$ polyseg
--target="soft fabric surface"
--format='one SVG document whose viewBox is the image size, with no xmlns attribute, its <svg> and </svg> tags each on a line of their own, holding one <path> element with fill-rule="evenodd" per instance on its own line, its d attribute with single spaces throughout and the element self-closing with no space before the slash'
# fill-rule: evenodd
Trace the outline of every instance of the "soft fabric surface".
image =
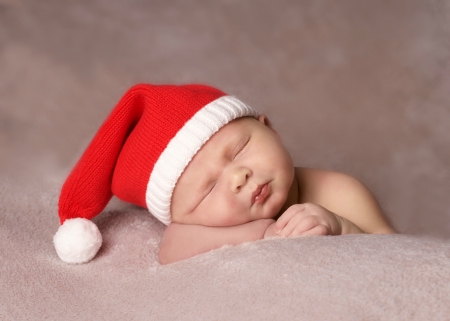
<svg viewBox="0 0 450 321">
<path fill-rule="evenodd" d="M 75 2 L 0 0 L 0 320 L 450 320 L 450 181 L 450 2 L 409 0 L 382 2 L 365 0 L 271 1 L 246 2 L 236 1 L 79 1 Z M 224 248 L 167 266 L 158 265 L 157 253 L 164 226 L 142 209 L 114 199 L 96 220 L 105 242 L 96 259 L 85 265 L 67 265 L 58 259 L 51 240 L 58 227 L 57 202 L 61 185 L 93 135 L 125 90 L 138 83 L 206 83 L 217 87 L 267 114 L 281 134 L 297 165 L 337 170 L 357 177 L 371 189 L 400 235 L 359 235 L 268 240 Z"/>
</svg>

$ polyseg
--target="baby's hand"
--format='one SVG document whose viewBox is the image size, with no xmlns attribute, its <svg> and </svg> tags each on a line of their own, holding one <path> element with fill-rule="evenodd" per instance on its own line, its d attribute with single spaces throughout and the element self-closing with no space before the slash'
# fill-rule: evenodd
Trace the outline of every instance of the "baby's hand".
<svg viewBox="0 0 450 321">
<path fill-rule="evenodd" d="M 342 229 L 342 224 L 339 216 L 319 205 L 311 203 L 306 203 L 302 204 L 297 204 L 290 207 L 282 214 L 276 222 L 275 231 L 279 236 L 288 237 L 302 236 L 323 235 L 341 235 Z"/>
</svg>

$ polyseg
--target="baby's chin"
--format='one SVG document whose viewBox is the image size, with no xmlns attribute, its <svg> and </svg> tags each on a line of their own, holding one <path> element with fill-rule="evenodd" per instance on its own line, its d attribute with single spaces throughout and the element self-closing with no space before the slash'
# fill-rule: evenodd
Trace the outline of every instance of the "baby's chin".
<svg viewBox="0 0 450 321">
<path fill-rule="evenodd" d="M 264 205 L 260 210 L 260 211 L 256 216 L 261 219 L 275 219 L 279 217 L 280 213 L 281 210 L 285 202 L 286 198 L 281 195 L 271 195 L 266 201 Z"/>
<path fill-rule="evenodd" d="M 273 195 L 274 199 L 273 206 L 270 210 L 270 218 L 277 220 L 291 204 L 289 203 L 290 201 L 288 200 L 289 196 L 289 188 L 285 193 L 281 193 L 277 195 Z"/>
</svg>

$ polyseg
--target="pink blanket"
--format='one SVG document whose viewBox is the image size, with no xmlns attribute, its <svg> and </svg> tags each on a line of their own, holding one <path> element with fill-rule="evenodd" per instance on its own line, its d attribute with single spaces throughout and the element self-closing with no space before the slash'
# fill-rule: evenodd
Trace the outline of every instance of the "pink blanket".
<svg viewBox="0 0 450 321">
<path fill-rule="evenodd" d="M 56 220 L 45 214 L 52 207 L 26 205 L 22 203 L 1 224 L 0 236 L 2 259 L 0 315 L 5 320 L 292 320 L 448 320 L 450 313 L 450 241 L 402 235 L 377 236 L 371 235 L 265 240 L 233 247 L 226 247 L 167 266 L 160 266 L 156 259 L 158 244 L 163 228 L 142 209 L 126 209 L 104 215 L 98 222 L 105 239 L 104 247 L 96 259 L 86 265 L 67 265 L 59 260 L 52 247 L 51 240 Z M 33 219 L 16 223 L 17 217 L 24 215 L 19 208 L 26 208 Z M 41 192 L 37 192 L 32 196 L 38 197 Z"/>
</svg>

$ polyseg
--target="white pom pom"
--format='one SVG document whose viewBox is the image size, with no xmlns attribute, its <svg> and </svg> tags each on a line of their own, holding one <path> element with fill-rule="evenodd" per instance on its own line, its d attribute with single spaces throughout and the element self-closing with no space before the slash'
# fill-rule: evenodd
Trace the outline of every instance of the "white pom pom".
<svg viewBox="0 0 450 321">
<path fill-rule="evenodd" d="M 61 260 L 67 263 L 71 263 L 75 264 L 88 262 L 95 256 L 102 244 L 102 237 L 98 228 L 92 221 L 82 218 L 76 218 L 74 219 L 67 219 L 59 228 L 53 239 L 54 245 L 57 253 Z"/>
</svg>

